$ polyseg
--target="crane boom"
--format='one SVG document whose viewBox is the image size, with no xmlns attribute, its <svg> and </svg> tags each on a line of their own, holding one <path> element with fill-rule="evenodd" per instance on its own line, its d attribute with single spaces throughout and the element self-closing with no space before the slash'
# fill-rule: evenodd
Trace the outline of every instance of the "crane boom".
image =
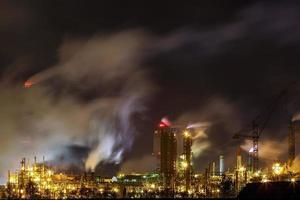
<svg viewBox="0 0 300 200">
<path fill-rule="evenodd" d="M 286 95 L 288 91 L 291 86 L 297 83 L 298 82 L 294 81 L 289 84 L 287 88 L 283 89 L 278 95 L 276 95 L 274 100 L 270 105 L 267 110 L 265 119 L 260 123 L 259 122 L 262 117 L 262 115 L 260 114 L 256 116 L 252 123 L 252 135 L 246 134 L 242 134 L 245 132 L 250 132 L 251 130 L 248 129 L 245 131 L 245 129 L 240 131 L 235 134 L 234 133 L 233 139 L 238 139 L 242 137 L 244 138 L 248 138 L 252 139 L 253 143 L 253 150 L 252 154 L 253 160 L 252 167 L 252 171 L 257 171 L 259 167 L 258 147 L 258 143 L 260 136 L 265 129 L 270 120 L 278 105 L 281 99 Z"/>
</svg>

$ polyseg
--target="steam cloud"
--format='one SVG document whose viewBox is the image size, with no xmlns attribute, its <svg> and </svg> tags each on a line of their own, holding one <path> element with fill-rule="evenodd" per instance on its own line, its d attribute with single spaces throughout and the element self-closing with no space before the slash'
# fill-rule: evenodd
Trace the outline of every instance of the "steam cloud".
<svg viewBox="0 0 300 200">
<path fill-rule="evenodd" d="M 207 139 L 207 129 L 209 128 L 210 124 L 211 123 L 206 122 L 200 123 L 199 121 L 198 123 L 192 124 L 191 123 L 188 127 L 189 129 L 193 129 L 193 131 L 191 131 L 191 136 L 193 140 L 192 146 L 192 150 L 193 154 L 196 158 L 200 156 L 203 151 L 210 147 L 210 143 Z"/>
<path fill-rule="evenodd" d="M 287 154 L 287 140 L 286 138 L 283 142 L 271 140 L 263 140 L 259 141 L 259 157 L 267 161 L 275 161 L 280 159 L 282 155 Z M 241 146 L 241 148 L 247 152 L 252 148 L 252 140 L 248 140 L 248 138 Z"/>
<path fill-rule="evenodd" d="M 33 76 L 29 79 L 34 81 L 35 85 L 29 89 L 13 86 L 6 81 L 1 86 L 0 102 L 3 107 L 0 117 L 2 121 L 0 127 L 2 132 L 1 137 L 2 145 L 1 158 L 6 161 L 0 164 L 3 179 L 6 170 L 15 168 L 17 159 L 24 156 L 29 157 L 46 155 L 46 159 L 51 160 L 63 153 L 65 147 L 72 145 L 87 146 L 90 151 L 87 158 L 83 160 L 86 170 L 94 170 L 99 163 L 119 163 L 122 159 L 124 153 L 130 149 L 135 137 L 136 132 L 132 121 L 134 116 L 139 114 L 146 110 L 145 104 L 146 99 L 153 91 L 153 85 L 147 76 L 147 72 L 140 67 L 143 56 L 142 52 L 147 41 L 146 34 L 137 30 L 105 35 L 98 35 L 88 39 L 65 40 L 59 50 L 59 61 L 56 65 Z M 62 94 L 58 94 L 46 83 L 56 79 L 62 81 Z M 91 90 L 95 91 L 92 99 L 82 100 L 80 94 Z M 77 93 L 68 92 L 74 87 L 81 92 Z"/>
<path fill-rule="evenodd" d="M 143 57 L 144 47 L 149 43 L 147 35 L 140 31 L 130 31 L 113 34 L 109 36 L 103 34 L 88 38 L 66 39 L 58 50 L 59 62 L 54 66 L 35 75 L 30 78 L 36 85 L 28 90 L 16 87 L 7 80 L 10 76 L 16 69 L 9 70 L 9 74 L 5 74 L 6 80 L 1 80 L 1 88 L 0 101 L 2 109 L 0 113 L 1 122 L 0 126 L 1 156 L 0 170 L 3 178 L 7 169 L 13 169 L 12 165 L 16 165 L 16 159 L 24 156 L 29 157 L 46 155 L 49 160 L 53 159 L 64 151 L 63 147 L 73 144 L 86 147 L 91 150 L 82 162 L 84 167 L 93 170 L 100 162 L 118 163 L 132 144 L 136 132 L 131 120 L 134 115 L 144 111 L 145 100 L 153 91 L 153 86 L 147 75 L 147 70 L 140 68 Z M 299 43 L 299 13 L 296 7 L 288 5 L 288 16 L 282 6 L 268 7 L 259 4 L 253 7 L 243 10 L 235 22 L 223 25 L 207 30 L 197 31 L 182 29 L 151 44 L 157 54 L 178 50 L 179 54 L 170 54 L 176 67 L 192 65 L 196 59 L 197 67 L 206 65 L 206 60 L 216 60 L 225 61 L 217 55 L 230 58 L 231 54 L 241 56 L 243 61 L 247 58 L 252 66 L 264 67 L 258 63 L 251 63 L 248 55 L 253 53 L 246 51 L 247 55 L 236 53 L 249 48 L 248 41 L 275 40 L 275 46 L 283 47 L 287 44 Z M 231 141 L 232 133 L 241 128 L 241 121 L 250 121 L 241 115 L 242 110 L 238 106 L 240 102 L 231 102 L 226 99 L 214 96 L 210 98 L 205 102 L 200 102 L 198 107 L 180 116 L 178 120 L 182 125 L 200 121 L 214 122 L 200 133 L 198 140 L 194 141 L 193 152 L 199 152 L 198 157 L 202 162 L 208 162 L 219 154 L 219 151 L 225 151 L 226 163 L 235 153 L 235 148 L 224 146 L 223 141 Z M 235 63 L 230 62 L 222 69 L 212 67 L 214 79 L 211 81 L 205 78 L 212 76 L 207 68 L 200 69 L 202 76 L 195 73 L 198 79 L 203 81 L 203 96 L 207 97 L 205 87 L 218 82 L 218 74 L 222 74 L 221 78 L 226 77 L 240 83 L 248 94 L 249 88 L 244 82 L 249 82 L 252 91 L 254 82 L 260 85 L 270 82 L 274 85 L 278 76 L 275 72 L 282 75 L 280 79 L 284 80 L 291 76 L 297 78 L 297 73 L 287 73 L 279 67 L 270 69 L 266 68 L 266 75 L 260 71 L 246 68 L 231 68 L 230 65 Z M 62 81 L 61 87 L 58 94 L 47 83 L 53 79 Z M 234 70 L 241 74 L 241 80 L 224 72 Z M 282 146 L 276 142 L 271 142 L 266 145 L 269 149 Z M 252 107 L 244 112 L 251 117 L 253 105 L 245 103 L 244 107 Z M 81 94 L 87 94 L 93 91 L 93 98 L 82 99 Z M 184 47 L 188 44 L 193 44 L 189 54 Z M 230 84 L 219 88 L 236 88 Z M 22 60 L 16 63 L 24 65 L 27 61 Z M 187 57 L 184 63 L 176 62 Z M 9 21 L 4 25 L 17 24 Z M 204 154 L 207 150 L 211 150 L 209 155 Z M 267 59 L 262 60 L 267 63 L 272 63 Z M 271 93 L 269 87 L 265 94 Z M 251 144 L 246 142 L 246 149 Z M 223 84 L 232 83 L 226 80 Z M 217 88 L 209 87 L 209 91 Z M 261 149 L 262 157 L 265 150 Z M 252 81 L 255 76 L 258 80 Z M 274 82 L 271 75 L 276 78 Z M 21 68 L 30 67 L 25 65 Z M 280 155 L 276 152 L 275 157 Z M 16 23 L 22 25 L 27 23 Z M 246 64 L 242 62 L 240 66 Z"/>
<path fill-rule="evenodd" d="M 180 116 L 177 120 L 179 124 L 190 124 L 187 126 L 193 130 L 193 143 L 192 148 L 193 154 L 196 159 L 201 157 L 204 152 L 210 150 L 210 146 L 217 144 L 213 144 L 215 135 L 210 135 L 210 130 L 219 124 L 225 123 L 225 132 L 233 132 L 234 129 L 239 127 L 240 121 L 238 117 L 239 113 L 237 108 L 234 103 L 227 100 L 218 96 L 214 96 L 210 98 L 199 107 L 193 111 L 187 112 Z M 193 123 L 196 121 L 202 121 L 200 122 Z M 216 152 L 209 152 L 212 153 L 218 153 Z M 216 136 L 220 138 L 220 135 Z"/>
<path fill-rule="evenodd" d="M 295 121 L 299 121 L 300 119 L 300 113 L 298 113 L 294 115 L 292 119 L 293 123 Z"/>
</svg>

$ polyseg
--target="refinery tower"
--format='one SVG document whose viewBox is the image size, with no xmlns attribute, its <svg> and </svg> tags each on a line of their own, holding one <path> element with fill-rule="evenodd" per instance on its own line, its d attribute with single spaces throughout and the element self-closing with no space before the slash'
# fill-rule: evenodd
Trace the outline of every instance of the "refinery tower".
<svg viewBox="0 0 300 200">
<path fill-rule="evenodd" d="M 175 183 L 176 170 L 177 148 L 177 141 L 176 137 L 175 130 L 171 128 L 171 126 L 170 122 L 166 119 L 162 119 L 157 130 L 155 131 L 154 140 L 154 150 L 153 154 L 159 159 L 160 163 L 159 167 L 159 171 L 161 175 L 162 181 L 163 186 L 165 190 L 169 190 L 174 191 Z"/>
</svg>

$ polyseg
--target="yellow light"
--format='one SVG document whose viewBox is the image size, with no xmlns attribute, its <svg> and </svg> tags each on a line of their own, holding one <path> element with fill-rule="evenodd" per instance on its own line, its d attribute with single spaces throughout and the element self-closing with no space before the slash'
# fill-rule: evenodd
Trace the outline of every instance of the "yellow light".
<svg viewBox="0 0 300 200">
<path fill-rule="evenodd" d="M 118 176 L 118 178 L 121 178 L 125 176 L 124 174 L 120 173 Z"/>
<path fill-rule="evenodd" d="M 279 164 L 281 163 L 275 163 L 275 165 L 274 163 L 272 167 L 274 174 L 279 175 L 282 173 L 283 169 L 283 167 Z"/>
<path fill-rule="evenodd" d="M 262 179 L 263 184 L 264 183 L 267 183 L 269 181 L 266 179 Z"/>
<path fill-rule="evenodd" d="M 17 180 L 13 177 L 10 177 L 9 182 L 11 183 L 15 183 L 16 181 Z"/>
<path fill-rule="evenodd" d="M 260 175 L 261 171 L 259 170 L 255 172 L 254 175 L 254 176 L 258 177 Z"/>
<path fill-rule="evenodd" d="M 116 186 L 114 189 L 113 187 L 113 191 L 117 193 L 119 192 L 119 190 Z"/>
<path fill-rule="evenodd" d="M 35 177 L 34 180 L 35 182 L 39 182 L 40 180 L 40 178 L 39 177 Z"/>
<path fill-rule="evenodd" d="M 245 167 L 240 167 L 239 171 L 245 171 Z"/>
<path fill-rule="evenodd" d="M 188 166 L 188 163 L 184 161 L 182 162 L 182 166 L 185 170 Z"/>
<path fill-rule="evenodd" d="M 52 171 L 50 170 L 48 170 L 47 173 L 50 177 L 52 175 Z"/>
<path fill-rule="evenodd" d="M 296 181 L 295 178 L 291 178 L 291 182 L 295 183 L 294 182 Z"/>
<path fill-rule="evenodd" d="M 183 135 L 185 136 L 183 137 L 187 137 L 185 138 L 190 137 L 190 133 L 188 131 L 184 131 Z"/>
<path fill-rule="evenodd" d="M 155 184 L 151 184 L 150 186 L 153 190 L 155 188 Z"/>
</svg>

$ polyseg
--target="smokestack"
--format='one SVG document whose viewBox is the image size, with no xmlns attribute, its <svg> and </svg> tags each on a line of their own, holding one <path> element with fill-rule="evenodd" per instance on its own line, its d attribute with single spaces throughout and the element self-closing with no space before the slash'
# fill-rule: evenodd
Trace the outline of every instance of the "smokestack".
<svg viewBox="0 0 300 200">
<path fill-rule="evenodd" d="M 215 162 L 212 162 L 212 176 L 215 176 Z"/>
<path fill-rule="evenodd" d="M 219 160 L 220 164 L 219 162 L 219 169 L 220 175 L 223 175 L 224 173 L 224 159 L 223 155 L 220 155 Z"/>
<path fill-rule="evenodd" d="M 11 174 L 10 176 L 10 170 L 8 170 L 8 183 L 10 183 L 10 178 Z"/>
<path fill-rule="evenodd" d="M 236 157 L 236 168 L 237 170 L 241 168 L 242 166 L 242 162 L 241 149 L 242 148 L 238 147 Z"/>
<path fill-rule="evenodd" d="M 170 127 L 170 123 L 168 123 L 162 120 L 159 126 L 160 136 L 160 148 L 161 152 L 160 157 L 160 172 L 162 176 L 163 184 L 165 190 L 169 190 L 174 191 L 175 185 L 176 168 L 177 150 L 177 141 L 175 133 L 175 130 Z"/>
<path fill-rule="evenodd" d="M 288 164 L 290 168 L 292 166 L 295 159 L 295 123 L 294 121 L 290 121 L 289 129 L 288 142 Z"/>
</svg>

